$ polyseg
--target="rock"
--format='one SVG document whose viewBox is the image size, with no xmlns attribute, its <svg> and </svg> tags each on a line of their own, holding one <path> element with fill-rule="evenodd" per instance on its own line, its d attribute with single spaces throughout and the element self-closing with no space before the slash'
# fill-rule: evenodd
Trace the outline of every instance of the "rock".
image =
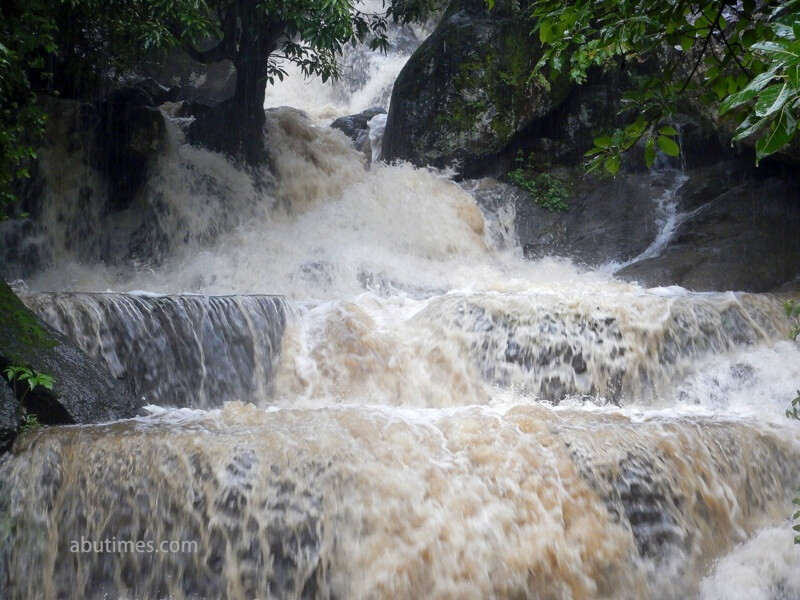
<svg viewBox="0 0 800 600">
<path fill-rule="evenodd" d="M 194 60 L 179 48 L 173 48 L 163 52 L 156 59 L 139 66 L 138 72 L 141 77 L 154 80 L 161 85 L 171 89 L 176 87 L 180 90 L 176 100 L 183 101 L 193 99 L 197 97 L 205 97 L 218 102 L 226 100 L 233 96 L 236 84 L 236 70 L 231 61 L 225 60 L 205 65 Z"/>
<path fill-rule="evenodd" d="M 597 266 L 613 262 L 625 262 L 644 252 L 655 239 L 658 232 L 658 200 L 668 192 L 673 184 L 672 174 L 635 174 L 612 180 L 604 180 L 583 174 L 578 168 L 559 168 L 551 171 L 551 176 L 560 182 L 569 195 L 567 212 L 551 212 L 538 205 L 528 193 L 511 185 L 489 180 L 483 183 L 474 193 L 479 203 L 492 209 L 512 201 L 516 213 L 515 224 L 516 236 L 527 257 L 534 259 L 546 256 L 559 256 L 568 257 L 586 265 Z"/>
<path fill-rule="evenodd" d="M 469 177 L 483 160 L 503 150 L 517 133 L 533 121 L 550 113 L 566 98 L 570 85 L 566 77 L 549 82 L 548 86 L 528 81 L 529 76 L 541 53 L 538 42 L 530 35 L 530 25 L 519 14 L 520 8 L 510 0 L 499 0 L 492 11 L 487 10 L 484 0 L 453 0 L 434 32 L 415 52 L 400 73 L 394 87 L 383 145 L 383 157 L 387 160 L 404 159 L 419 165 L 445 166 L 455 161 L 462 161 L 462 174 Z"/>
<path fill-rule="evenodd" d="M 753 178 L 757 174 L 751 161 L 745 160 L 739 160 L 720 163 L 709 168 L 695 170 L 687 180 L 680 188 L 678 196 L 679 209 L 684 212 L 690 212 L 710 202 L 727 191 L 741 184 L 749 178 Z"/>
<path fill-rule="evenodd" d="M 20 423 L 20 417 L 19 404 L 10 386 L 5 385 L 5 381 L 0 380 L 0 452 L 6 451 L 16 436 Z"/>
<path fill-rule="evenodd" d="M 386 114 L 385 110 L 379 107 L 374 107 L 357 114 L 338 118 L 331 125 L 332 128 L 339 129 L 352 140 L 357 150 L 364 152 L 369 144 L 369 128 L 368 123 L 374 117 L 380 114 Z"/>
<path fill-rule="evenodd" d="M 625 108 L 621 101 L 622 92 L 633 87 L 630 71 L 615 70 L 603 73 L 592 69 L 587 83 L 574 88 L 563 103 L 544 118 L 535 120 L 522 131 L 514 141 L 514 149 L 521 149 L 525 155 L 533 154 L 537 163 L 575 165 L 585 162 L 584 153 L 591 148 L 599 132 L 611 131 L 630 122 L 630 114 L 620 113 Z M 715 129 L 712 123 L 691 104 L 685 102 L 670 122 L 678 129 L 682 153 L 679 159 L 670 159 L 664 155 L 659 156 L 660 164 L 674 168 L 693 169 L 708 166 L 721 161 L 734 159 L 741 152 L 730 145 L 730 138 Z M 624 169 L 629 172 L 645 172 L 643 142 L 623 156 Z M 645 67 L 640 66 L 639 70 L 644 71 Z M 648 69 L 656 68 L 649 64 Z"/>
<path fill-rule="evenodd" d="M 686 215 L 672 240 L 659 255 L 630 265 L 617 274 L 622 277 L 649 286 L 679 285 L 695 291 L 728 290 L 759 292 L 771 291 L 797 278 L 800 273 L 800 185 L 790 174 L 763 166 L 758 170 L 742 168 L 742 163 L 734 162 L 694 172 L 679 192 L 679 205 Z"/>
<path fill-rule="evenodd" d="M 221 152 L 233 157 L 239 156 L 240 150 L 237 143 L 237 138 L 231 132 L 243 126 L 241 116 L 235 109 L 232 99 L 220 102 L 208 103 L 207 110 L 194 105 L 192 109 L 197 111 L 195 120 L 189 125 L 187 132 L 187 139 L 191 144 L 203 146 L 214 151 Z"/>
<path fill-rule="evenodd" d="M 204 96 L 198 96 L 193 98 L 183 101 L 177 109 L 175 113 L 177 117 L 190 117 L 199 118 L 213 111 L 221 102 Z"/>
<path fill-rule="evenodd" d="M 6 283 L 0 283 L 0 311 L 3 315 L 0 325 L 0 368 L 4 368 L 10 364 L 22 365 L 53 376 L 54 386 L 52 391 L 38 389 L 28 394 L 25 399 L 25 406 L 28 412 L 35 414 L 43 424 L 94 423 L 134 417 L 143 405 L 143 400 L 135 398 L 125 386 L 113 378 L 57 331 L 42 321 L 27 308 Z M 7 408 L 0 411 L 0 416 L 7 412 Z"/>
<path fill-rule="evenodd" d="M 149 106 L 154 107 L 160 106 L 167 102 L 174 102 L 178 99 L 181 92 L 180 86 L 176 85 L 169 87 L 164 86 L 151 77 L 149 77 L 135 83 L 134 87 L 144 91 L 148 94 L 151 100 Z"/>
</svg>

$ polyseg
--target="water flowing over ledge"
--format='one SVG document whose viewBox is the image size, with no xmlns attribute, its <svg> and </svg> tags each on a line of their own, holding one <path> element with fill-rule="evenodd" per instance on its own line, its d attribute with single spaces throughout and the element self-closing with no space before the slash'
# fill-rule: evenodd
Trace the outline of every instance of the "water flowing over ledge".
<svg viewBox="0 0 800 600">
<path fill-rule="evenodd" d="M 3 594 L 10 599 L 37 597 L 84 598 L 357 598 L 681 598 L 696 593 L 708 559 L 781 513 L 800 476 L 798 448 L 775 431 L 742 422 L 683 418 L 634 421 L 620 415 L 551 410 L 540 406 L 514 408 L 504 413 L 479 408 L 411 414 L 349 408 L 266 412 L 235 402 L 214 413 L 197 412 L 79 429 L 46 430 L 29 437 L 16 458 L 0 467 L 2 498 L 11 586 Z M 196 553 L 74 553 L 69 543 L 82 537 L 93 540 L 197 540 Z"/>
<path fill-rule="evenodd" d="M 486 404 L 496 388 L 557 404 L 567 397 L 583 397 L 595 402 L 654 404 L 671 402 L 678 384 L 707 360 L 722 352 L 767 344 L 786 336 L 786 319 L 778 299 L 750 294 L 696 294 L 598 289 L 578 293 L 534 292 L 508 294 L 456 292 L 428 299 L 399 301 L 366 296 L 360 301 L 334 301 L 300 308 L 282 297 L 60 293 L 28 293 L 22 297 L 35 312 L 78 343 L 86 353 L 101 360 L 116 377 L 129 379 L 135 393 L 153 404 L 202 408 L 240 399 L 266 404 L 291 404 L 298 398 L 338 398 L 344 402 L 435 407 Z"/>
<path fill-rule="evenodd" d="M 104 363 L 114 377 L 127 379 L 136 395 L 145 397 L 148 402 L 170 406 L 219 406 L 223 401 L 267 396 L 286 323 L 293 313 L 293 307 L 281 297 L 259 296 L 232 296 L 228 297 L 135 295 L 131 294 L 37 293 L 23 296 L 29 306 L 48 322 L 78 343 L 83 351 Z"/>
</svg>

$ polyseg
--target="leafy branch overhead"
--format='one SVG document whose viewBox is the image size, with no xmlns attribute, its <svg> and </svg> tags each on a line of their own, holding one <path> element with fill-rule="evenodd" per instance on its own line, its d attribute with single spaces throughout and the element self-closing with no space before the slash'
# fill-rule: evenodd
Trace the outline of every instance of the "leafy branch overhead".
<svg viewBox="0 0 800 600">
<path fill-rule="evenodd" d="M 736 141 L 755 137 L 757 161 L 786 147 L 796 135 L 800 97 L 800 0 L 733 1 L 637 0 L 630 1 L 602 0 L 541 0 L 531 4 L 530 15 L 544 52 L 531 77 L 546 77 L 565 72 L 576 82 L 585 82 L 591 68 L 626 70 L 632 85 L 622 96 L 621 117 L 629 122 L 609 134 L 598 137 L 587 154 L 588 168 L 614 174 L 620 169 L 621 155 L 643 142 L 646 166 L 653 165 L 658 150 L 671 157 L 679 154 L 677 130 L 672 126 L 679 102 L 687 96 L 700 101 L 734 123 Z"/>
</svg>

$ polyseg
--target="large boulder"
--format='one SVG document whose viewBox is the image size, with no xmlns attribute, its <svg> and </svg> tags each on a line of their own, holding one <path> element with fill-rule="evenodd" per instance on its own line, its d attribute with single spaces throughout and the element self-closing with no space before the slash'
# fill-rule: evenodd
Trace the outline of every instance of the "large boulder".
<svg viewBox="0 0 800 600">
<path fill-rule="evenodd" d="M 52 392 L 38 388 L 24 397 L 25 407 L 29 413 L 37 414 L 40 422 L 47 424 L 98 423 L 135 416 L 143 406 L 143 400 L 135 398 L 129 390 L 53 328 L 42 321 L 24 305 L 7 284 L 0 282 L 0 370 L 9 365 L 25 366 L 53 376 L 54 384 Z M 6 420 L 5 412 L 9 412 L 6 399 L 3 395 L 0 399 L 0 429 Z"/>
<path fill-rule="evenodd" d="M 679 212 L 683 217 L 674 237 L 658 255 L 632 264 L 618 273 L 621 277 L 650 286 L 679 285 L 695 291 L 728 290 L 763 292 L 778 288 L 800 275 L 800 184 L 788 171 L 789 167 L 765 166 L 755 169 L 748 162 L 734 161 L 699 170 L 691 174 L 688 180 L 678 192 Z"/>
<path fill-rule="evenodd" d="M 527 258 L 536 259 L 548 256 L 568 257 L 583 265 L 595 266 L 629 261 L 644 252 L 657 239 L 660 201 L 674 186 L 674 174 L 670 172 L 657 174 L 635 174 L 611 180 L 584 174 L 579 168 L 555 168 L 547 174 L 561 186 L 568 195 L 568 210 L 561 212 L 544 209 L 531 194 L 512 185 L 489 179 L 481 181 L 474 193 L 478 202 L 492 212 L 508 202 L 513 205 L 515 216 L 515 234 Z"/>
<path fill-rule="evenodd" d="M 204 65 L 194 60 L 180 48 L 171 48 L 156 53 L 137 67 L 137 74 L 146 79 L 151 79 L 166 87 L 179 89 L 177 100 L 185 101 L 199 97 L 207 98 L 216 102 L 221 102 L 233 96 L 237 78 L 236 69 L 230 60 L 224 60 Z M 212 39 L 207 42 L 213 43 Z"/>
<path fill-rule="evenodd" d="M 531 25 L 524 17 L 525 7 L 510 0 L 498 0 L 490 12 L 484 0 L 453 0 L 436 30 L 413 54 L 401 72 L 394 86 L 383 145 L 383 157 L 387 160 L 403 159 L 421 165 L 444 166 L 460 160 L 463 173 L 468 176 L 481 161 L 502 151 L 518 132 L 535 120 L 548 114 L 566 98 L 570 85 L 565 76 L 546 84 L 529 80 L 529 75 L 541 54 L 539 44 L 530 34 Z"/>
</svg>

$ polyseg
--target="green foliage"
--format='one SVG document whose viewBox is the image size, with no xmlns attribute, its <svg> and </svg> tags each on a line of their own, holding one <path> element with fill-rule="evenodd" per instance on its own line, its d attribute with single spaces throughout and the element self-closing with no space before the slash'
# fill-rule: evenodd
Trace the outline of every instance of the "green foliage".
<svg viewBox="0 0 800 600">
<path fill-rule="evenodd" d="M 24 434 L 32 431 L 41 427 L 42 425 L 38 419 L 37 415 L 33 414 L 28 414 L 25 419 L 20 429 L 20 433 Z"/>
<path fill-rule="evenodd" d="M 37 104 L 34 92 L 35 86 L 48 78 L 45 67 L 43 55 L 54 50 L 55 21 L 43 9 L 41 2 L 32 1 L 24 4 L 14 2 L 4 3 L 0 11 L 0 220 L 7 218 L 11 203 L 15 198 L 11 188 L 17 180 L 29 177 L 29 164 L 36 156 L 31 142 L 44 131 L 45 115 Z"/>
<path fill-rule="evenodd" d="M 794 498 L 792 503 L 795 507 L 795 511 L 792 515 L 792 520 L 796 522 L 800 519 L 800 498 Z M 796 532 L 800 532 L 800 523 L 795 523 L 793 526 L 793 530 Z M 795 534 L 794 539 L 794 544 L 800 544 L 800 535 Z"/>
<path fill-rule="evenodd" d="M 798 396 L 791 401 L 791 408 L 786 410 L 786 416 L 795 420 L 800 420 L 800 412 L 798 412 L 800 409 L 800 390 L 797 391 Z"/>
<path fill-rule="evenodd" d="M 547 173 L 533 174 L 534 168 L 531 155 L 528 159 L 527 164 L 521 149 L 516 155 L 517 168 L 508 173 L 508 178 L 530 194 L 536 204 L 552 212 L 558 211 L 563 213 L 569 209 L 568 201 L 569 195 L 562 183 Z"/>
<path fill-rule="evenodd" d="M 567 72 L 576 83 L 585 81 L 591 68 L 612 69 L 634 66 L 633 85 L 622 97 L 622 113 L 631 122 L 609 135 L 600 137 L 588 153 L 590 170 L 603 170 L 614 175 L 620 168 L 622 154 L 644 139 L 646 164 L 652 166 L 657 149 L 672 157 L 680 152 L 669 124 L 680 98 L 688 94 L 737 121 L 736 140 L 757 134 L 757 161 L 783 148 L 795 137 L 800 99 L 800 0 L 774 0 L 733 2 L 729 0 L 705 0 L 697 3 L 684 0 L 637 0 L 622 2 L 615 0 L 541 0 L 531 4 L 531 13 L 536 23 L 534 31 L 546 49 L 532 77 Z M 649 61 L 658 65 L 640 71 L 652 71 L 653 75 L 636 75 L 636 66 Z"/>
<path fill-rule="evenodd" d="M 54 380 L 52 376 L 48 374 L 39 372 L 26 366 L 16 365 L 9 365 L 4 369 L 4 373 L 8 381 L 13 384 L 15 397 L 17 397 L 20 404 L 24 404 L 25 399 L 29 393 L 40 387 L 49 390 L 53 389 Z M 32 413 L 28 413 L 20 429 L 20 433 L 26 433 L 41 426 L 40 422 L 37 415 Z"/>
<path fill-rule="evenodd" d="M 48 374 L 39 372 L 27 366 L 15 365 L 9 365 L 4 369 L 4 373 L 8 381 L 14 385 L 15 394 L 22 404 L 29 393 L 40 387 L 49 390 L 53 389 L 54 378 Z"/>
</svg>

